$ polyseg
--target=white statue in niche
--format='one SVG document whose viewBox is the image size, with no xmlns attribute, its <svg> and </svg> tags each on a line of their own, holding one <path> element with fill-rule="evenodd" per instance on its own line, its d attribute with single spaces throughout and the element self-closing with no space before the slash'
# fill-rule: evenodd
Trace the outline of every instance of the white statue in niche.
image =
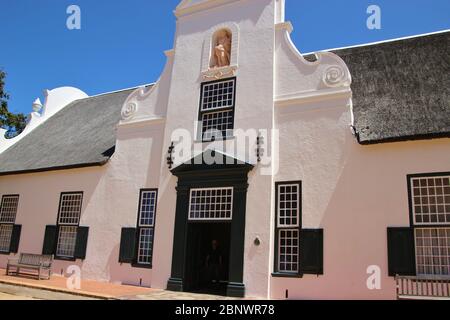
<svg viewBox="0 0 450 320">
<path fill-rule="evenodd" d="M 215 68 L 225 67 L 230 65 L 231 55 L 231 42 L 232 38 L 231 33 L 226 30 L 221 30 L 215 34 L 214 56 L 210 67 Z"/>
</svg>

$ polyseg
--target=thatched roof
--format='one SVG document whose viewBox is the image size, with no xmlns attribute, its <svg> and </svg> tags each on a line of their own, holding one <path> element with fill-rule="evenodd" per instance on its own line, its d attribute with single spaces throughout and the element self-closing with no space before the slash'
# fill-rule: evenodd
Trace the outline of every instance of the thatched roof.
<svg viewBox="0 0 450 320">
<path fill-rule="evenodd" d="M 395 41 L 332 51 L 343 59 L 349 67 L 353 80 L 352 88 L 353 94 L 353 104 L 356 130 L 361 144 L 369 144 L 385 142 L 450 137 L 450 32 L 445 32 Z"/>
<path fill-rule="evenodd" d="M 64 108 L 0 155 L 0 175 L 24 173 L 102 165 L 107 162 L 114 152 L 116 141 L 116 127 L 120 119 L 122 106 L 132 90 L 125 90 L 118 92 L 101 95 L 75 101 Z"/>
</svg>

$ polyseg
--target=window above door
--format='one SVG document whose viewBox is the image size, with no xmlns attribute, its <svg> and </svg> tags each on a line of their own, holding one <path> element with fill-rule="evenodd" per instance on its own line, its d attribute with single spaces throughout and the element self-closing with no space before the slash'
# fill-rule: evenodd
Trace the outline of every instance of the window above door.
<svg viewBox="0 0 450 320">
<path fill-rule="evenodd" d="M 199 125 L 198 132 L 200 140 L 205 142 L 219 140 L 225 140 L 233 137 L 234 133 L 235 102 L 236 98 L 236 77 L 223 80 L 215 81 L 203 83 L 201 89 L 201 94 L 199 116 Z"/>
</svg>

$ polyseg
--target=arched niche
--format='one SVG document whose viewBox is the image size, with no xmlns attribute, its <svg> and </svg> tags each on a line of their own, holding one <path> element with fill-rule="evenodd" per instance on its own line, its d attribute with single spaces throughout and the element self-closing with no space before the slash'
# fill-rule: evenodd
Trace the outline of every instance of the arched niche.
<svg viewBox="0 0 450 320">
<path fill-rule="evenodd" d="M 238 63 L 239 33 L 239 28 L 237 24 L 233 23 L 226 23 L 213 27 L 206 33 L 203 46 L 202 67 L 202 73 L 205 79 L 210 78 L 219 78 L 223 76 L 228 76 L 233 75 L 237 69 Z M 229 61 L 228 65 L 218 66 L 216 54 L 216 48 L 219 44 L 219 40 L 224 38 L 224 36 L 229 38 L 230 42 Z"/>
<path fill-rule="evenodd" d="M 213 35 L 211 39 L 210 57 L 210 61 L 209 68 L 216 68 L 227 67 L 231 65 L 231 61 L 232 41 L 233 36 L 232 32 L 228 29 L 224 28 L 216 31 Z"/>
</svg>

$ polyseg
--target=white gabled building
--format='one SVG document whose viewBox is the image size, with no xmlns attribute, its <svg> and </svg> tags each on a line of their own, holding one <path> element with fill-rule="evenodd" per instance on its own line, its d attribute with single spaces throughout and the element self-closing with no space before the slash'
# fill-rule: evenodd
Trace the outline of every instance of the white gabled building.
<svg viewBox="0 0 450 320">
<path fill-rule="evenodd" d="M 49 91 L 43 108 L 36 102 L 29 126 L 22 135 L 10 141 L 0 140 L 0 268 L 18 253 L 54 254 L 53 273 L 64 273 L 69 265 L 80 265 L 83 278 L 181 291 L 201 292 L 206 290 L 237 297 L 313 299 L 393 299 L 397 297 L 395 276 L 450 278 L 450 177 L 449 32 L 302 55 L 291 42 L 292 25 L 284 20 L 284 0 L 183 0 L 175 10 L 177 25 L 173 50 L 166 51 L 167 62 L 159 80 L 155 84 L 91 97 L 72 87 Z M 220 284 L 210 284 L 206 260 L 215 239 L 221 251 Z"/>
</svg>

